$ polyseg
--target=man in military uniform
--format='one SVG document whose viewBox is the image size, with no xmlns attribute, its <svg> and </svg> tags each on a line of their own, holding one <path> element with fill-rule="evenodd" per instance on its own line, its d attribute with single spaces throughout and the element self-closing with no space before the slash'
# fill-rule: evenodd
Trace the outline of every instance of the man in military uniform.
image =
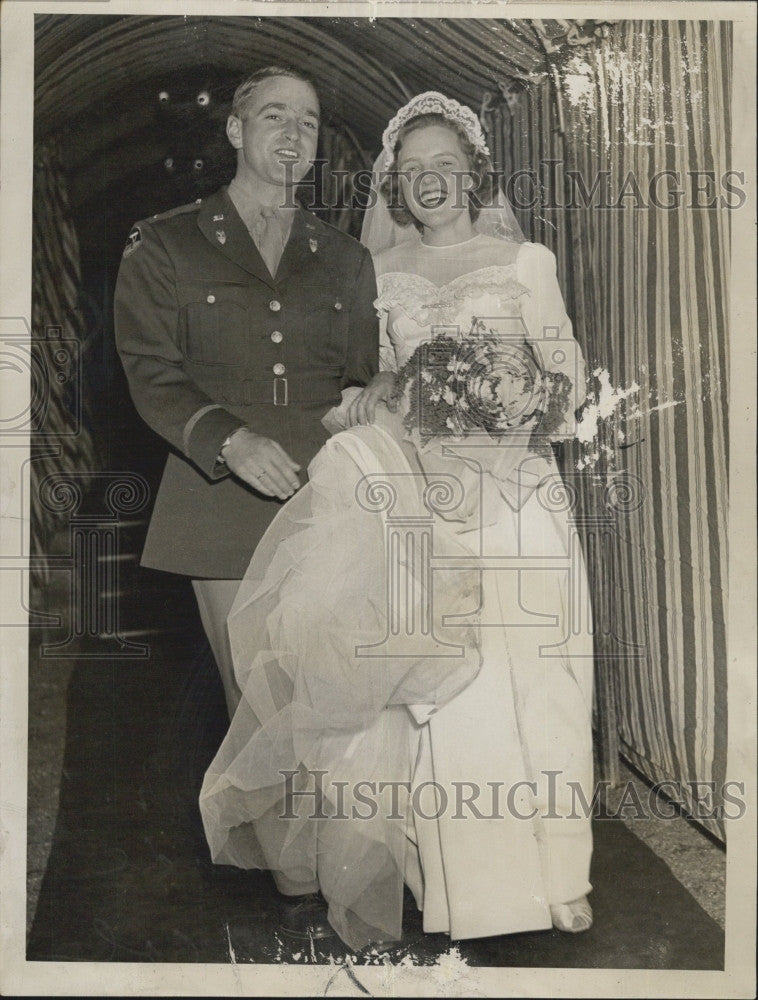
<svg viewBox="0 0 758 1000">
<path fill-rule="evenodd" d="M 371 256 L 359 243 L 294 204 L 291 187 L 306 174 L 316 153 L 320 106 L 313 85 L 297 72 L 272 67 L 255 74 L 237 89 L 226 132 L 237 153 L 237 170 L 231 185 L 208 198 L 137 224 L 129 235 L 115 291 L 116 341 L 138 412 L 172 447 L 155 504 L 142 559 L 143 565 L 192 577 L 202 620 L 223 679 L 230 715 L 241 697 L 234 678 L 225 620 L 255 547 L 282 503 L 299 487 L 301 474 L 328 436 L 319 418 L 339 400 L 342 387 L 372 385 L 352 414 L 354 421 L 367 422 L 378 399 L 388 396 L 388 380 L 378 375 L 378 324 L 373 303 L 377 291 Z"/>
</svg>

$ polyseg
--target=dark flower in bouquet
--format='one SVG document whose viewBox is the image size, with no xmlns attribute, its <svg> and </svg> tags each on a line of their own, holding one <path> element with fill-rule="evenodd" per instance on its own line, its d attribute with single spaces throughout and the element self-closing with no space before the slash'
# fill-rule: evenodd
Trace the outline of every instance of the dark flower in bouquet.
<svg viewBox="0 0 758 1000">
<path fill-rule="evenodd" d="M 439 336 L 419 346 L 397 376 L 398 392 L 406 397 L 408 409 L 404 417 L 405 428 L 425 445 L 435 438 L 464 438 L 482 431 L 497 441 L 507 434 L 516 433 L 528 437 L 528 451 L 548 456 L 551 452 L 550 440 L 562 429 L 570 404 L 571 381 L 565 374 L 544 372 L 527 343 L 503 340 L 475 319 L 470 333 L 463 337 Z"/>
</svg>

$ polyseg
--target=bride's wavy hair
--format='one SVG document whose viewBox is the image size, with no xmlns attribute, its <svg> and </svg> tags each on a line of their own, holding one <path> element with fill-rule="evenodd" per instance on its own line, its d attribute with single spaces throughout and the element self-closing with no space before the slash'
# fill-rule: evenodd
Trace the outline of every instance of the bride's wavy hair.
<svg viewBox="0 0 758 1000">
<path fill-rule="evenodd" d="M 432 125 L 443 126 L 455 133 L 468 162 L 468 169 L 475 182 L 474 188 L 466 191 L 471 222 L 477 221 L 482 206 L 491 204 L 494 198 L 493 169 L 490 157 L 475 148 L 462 128 L 440 113 L 425 113 L 412 118 L 400 128 L 393 151 L 393 159 L 379 187 L 380 192 L 387 201 L 388 209 L 396 223 L 401 226 L 414 225 L 419 231 L 423 231 L 423 225 L 413 214 L 404 202 L 401 186 L 401 178 L 398 166 L 398 158 L 405 140 L 411 133 Z"/>
</svg>

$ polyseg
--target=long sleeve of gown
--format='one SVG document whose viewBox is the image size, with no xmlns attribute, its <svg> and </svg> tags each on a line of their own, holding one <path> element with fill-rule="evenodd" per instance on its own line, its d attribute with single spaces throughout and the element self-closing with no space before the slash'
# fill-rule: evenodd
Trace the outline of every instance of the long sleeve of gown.
<svg viewBox="0 0 758 1000">
<path fill-rule="evenodd" d="M 517 260 L 518 281 L 530 290 L 522 306 L 522 316 L 528 331 L 527 339 L 544 371 L 565 374 L 571 381 L 570 403 L 566 418 L 564 436 L 572 436 L 575 431 L 574 413 L 584 401 L 586 395 L 585 364 L 582 350 L 573 335 L 572 323 L 567 314 L 562 294 L 557 279 L 556 258 L 550 250 L 539 244 L 525 244 Z"/>
<path fill-rule="evenodd" d="M 398 368 L 395 350 L 390 339 L 388 329 L 389 318 L 387 310 L 383 308 L 379 304 L 377 309 L 379 318 L 380 329 L 379 336 L 379 366 L 381 371 L 397 372 Z M 379 299 L 376 303 L 380 303 Z"/>
</svg>

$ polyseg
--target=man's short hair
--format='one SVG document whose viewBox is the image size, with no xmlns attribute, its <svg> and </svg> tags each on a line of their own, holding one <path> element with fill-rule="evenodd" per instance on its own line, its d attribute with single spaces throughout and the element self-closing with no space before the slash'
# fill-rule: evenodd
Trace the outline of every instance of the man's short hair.
<svg viewBox="0 0 758 1000">
<path fill-rule="evenodd" d="M 306 73 L 294 67 L 288 66 L 271 65 L 258 70 L 242 82 L 235 91 L 232 102 L 231 114 L 237 117 L 241 117 L 244 111 L 244 107 L 259 85 L 269 78 L 284 77 L 299 80 L 311 86 L 316 93 L 316 89 L 313 79 Z"/>
</svg>

